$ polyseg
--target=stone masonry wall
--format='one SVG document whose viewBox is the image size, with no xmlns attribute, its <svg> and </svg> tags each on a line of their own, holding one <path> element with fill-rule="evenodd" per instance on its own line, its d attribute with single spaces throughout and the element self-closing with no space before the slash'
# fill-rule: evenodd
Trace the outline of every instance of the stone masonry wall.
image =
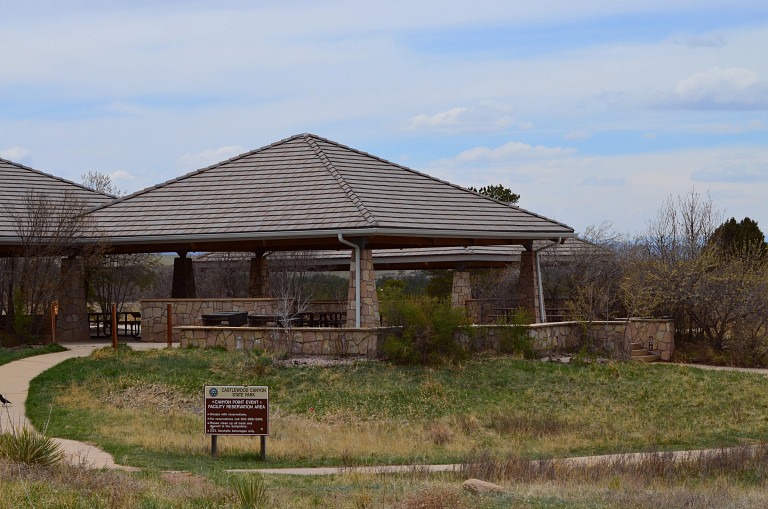
<svg viewBox="0 0 768 509">
<path fill-rule="evenodd" d="M 361 276 L 360 301 L 361 305 L 360 312 L 360 326 L 363 328 L 376 327 L 380 326 L 380 320 L 378 298 L 375 285 L 375 275 L 372 250 L 368 249 L 362 249 L 360 262 Z M 349 306 L 347 310 L 347 327 L 352 328 L 355 326 L 355 289 L 356 278 L 355 271 L 359 269 L 355 266 L 354 255 L 350 267 L 350 273 L 348 297 Z"/>
<path fill-rule="evenodd" d="M 378 329 L 302 328 L 283 329 L 275 328 L 180 326 L 173 329 L 179 336 L 182 347 L 191 346 L 204 348 L 221 347 L 234 350 L 261 348 L 268 351 L 283 348 L 293 355 L 302 356 L 364 356 L 375 359 L 378 352 Z"/>
<path fill-rule="evenodd" d="M 181 325 L 201 325 L 201 315 L 209 313 L 235 311 L 267 314 L 275 311 L 275 299 L 260 299 L 148 299 L 140 301 L 142 321 L 142 341 L 149 342 L 165 342 L 167 331 L 167 305 L 172 304 L 173 322 L 174 329 L 173 336 L 173 342 L 181 340 L 175 327 Z"/>
<path fill-rule="evenodd" d="M 58 316 L 55 335 L 57 341 L 84 341 L 90 338 L 85 280 L 81 265 L 81 260 L 77 258 L 62 258 L 60 268 L 60 275 L 58 309 Z"/>
<path fill-rule="evenodd" d="M 633 341 L 648 344 L 649 338 L 653 338 L 654 350 L 662 360 L 669 361 L 674 353 L 674 323 L 670 320 L 638 319 L 628 319 L 630 320 L 594 322 L 590 326 L 589 334 L 593 344 L 615 358 L 625 358 L 629 356 L 629 343 Z M 578 322 L 555 322 L 557 323 L 535 324 L 528 326 L 528 335 L 533 341 L 534 347 L 537 351 L 544 352 L 552 350 L 570 350 L 580 347 L 586 324 Z M 468 333 L 463 334 L 461 339 L 466 346 L 479 350 L 485 349 L 498 350 L 500 334 L 506 329 L 515 326 L 493 325 L 478 325 L 467 328 Z"/>
<path fill-rule="evenodd" d="M 468 271 L 461 271 L 457 270 L 453 272 L 451 299 L 451 305 L 454 307 L 467 307 L 467 301 L 472 298 L 471 279 L 471 273 Z"/>
</svg>

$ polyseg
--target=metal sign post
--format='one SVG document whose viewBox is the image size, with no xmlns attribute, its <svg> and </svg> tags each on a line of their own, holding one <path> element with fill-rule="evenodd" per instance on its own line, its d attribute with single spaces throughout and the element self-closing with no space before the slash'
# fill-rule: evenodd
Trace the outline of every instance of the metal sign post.
<svg viewBox="0 0 768 509">
<path fill-rule="evenodd" d="M 262 460 L 266 459 L 266 438 L 269 434 L 269 391 L 267 386 L 213 386 L 205 385 L 204 390 L 205 433 L 211 436 L 211 456 L 217 456 L 217 435 L 248 436 L 260 436 L 261 452 L 260 456 Z"/>
</svg>

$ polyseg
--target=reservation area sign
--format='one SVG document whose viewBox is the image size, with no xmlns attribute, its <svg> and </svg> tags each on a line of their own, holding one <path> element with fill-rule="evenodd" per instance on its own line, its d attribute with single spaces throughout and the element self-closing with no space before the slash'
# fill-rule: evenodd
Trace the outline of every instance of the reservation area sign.
<svg viewBox="0 0 768 509">
<path fill-rule="evenodd" d="M 269 432 L 268 419 L 269 409 L 268 386 L 211 386 L 205 385 L 205 435 L 230 435 L 267 436 Z"/>
</svg>

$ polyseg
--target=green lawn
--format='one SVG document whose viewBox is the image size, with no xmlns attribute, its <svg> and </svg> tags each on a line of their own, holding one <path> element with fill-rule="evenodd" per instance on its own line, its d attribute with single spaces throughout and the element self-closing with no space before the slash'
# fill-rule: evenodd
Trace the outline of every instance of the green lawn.
<svg viewBox="0 0 768 509">
<path fill-rule="evenodd" d="M 713 372 L 678 366 L 627 363 L 568 365 L 504 358 L 479 358 L 462 364 L 432 368 L 395 366 L 377 361 L 332 367 L 273 367 L 259 357 L 238 352 L 193 349 L 135 352 L 122 349 L 116 354 L 107 348 L 88 358 L 70 359 L 33 380 L 27 404 L 28 417 L 41 429 L 46 423 L 52 435 L 95 442 L 114 454 L 118 461 L 138 466 L 206 472 L 226 468 L 358 464 L 459 462 L 471 452 L 483 449 L 529 457 L 555 457 L 617 452 L 703 448 L 768 441 L 768 377 L 732 372 Z M 267 440 L 268 461 L 258 462 L 258 439 L 238 437 L 221 437 L 219 459 L 210 458 L 202 421 L 203 386 L 207 384 L 270 386 L 271 437 Z"/>
<path fill-rule="evenodd" d="M 0 365 L 6 364 L 14 361 L 33 356 L 63 351 L 67 349 L 55 343 L 44 346 L 25 346 L 13 348 L 0 348 Z"/>
</svg>

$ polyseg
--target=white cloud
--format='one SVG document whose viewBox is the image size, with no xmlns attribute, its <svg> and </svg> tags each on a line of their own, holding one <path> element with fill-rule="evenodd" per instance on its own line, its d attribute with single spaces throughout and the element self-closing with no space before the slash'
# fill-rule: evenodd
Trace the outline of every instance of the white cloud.
<svg viewBox="0 0 768 509">
<path fill-rule="evenodd" d="M 532 123 L 518 120 L 512 113 L 511 107 L 493 103 L 489 101 L 483 101 L 476 107 L 455 107 L 448 110 L 432 114 L 421 114 L 411 117 L 406 125 L 405 129 L 411 131 L 435 132 L 449 134 L 472 133 L 484 133 L 501 132 L 511 128 L 519 130 L 526 130 L 532 128 Z"/>
<path fill-rule="evenodd" d="M 592 137 L 592 133 L 584 129 L 580 129 L 576 130 L 569 131 L 565 136 L 565 140 L 578 141 L 583 141 Z"/>
<path fill-rule="evenodd" d="M 454 128 L 459 124 L 459 117 L 464 113 L 468 111 L 467 108 L 458 107 L 449 110 L 431 115 L 421 114 L 415 116 L 410 119 L 407 128 L 410 130 L 439 128 L 437 129 Z"/>
<path fill-rule="evenodd" d="M 108 174 L 113 181 L 118 180 L 132 180 L 136 177 L 129 172 L 125 170 L 117 170 Z"/>
<path fill-rule="evenodd" d="M 493 163 L 506 162 L 512 159 L 544 159 L 560 157 L 576 153 L 576 149 L 558 147 L 534 146 L 519 142 L 511 141 L 497 148 L 478 147 L 463 151 L 454 158 L 453 161 L 457 163 L 478 162 L 489 162 Z M 451 160 L 446 160 L 449 164 Z"/>
<path fill-rule="evenodd" d="M 748 122 L 742 123 L 725 122 L 700 125 L 694 127 L 693 131 L 701 133 L 714 134 L 723 134 L 732 135 L 746 133 L 759 132 L 768 130 L 768 125 L 764 122 L 760 120 L 753 120 Z"/>
<path fill-rule="evenodd" d="M 19 146 L 15 146 L 7 149 L 0 149 L 0 158 L 6 159 L 11 161 L 18 162 L 24 160 L 29 154 L 29 150 Z"/>
<path fill-rule="evenodd" d="M 705 33 L 703 34 L 679 34 L 670 38 L 672 42 L 690 47 L 715 48 L 726 46 L 726 37 L 721 33 Z"/>
<path fill-rule="evenodd" d="M 759 109 L 768 108 L 768 87 L 756 71 L 741 67 L 720 68 L 716 67 L 703 72 L 698 72 L 678 82 L 671 92 L 655 92 L 659 96 L 656 100 L 657 105 L 675 108 L 706 109 Z"/>
<path fill-rule="evenodd" d="M 188 153 L 178 158 L 177 165 L 180 169 L 191 170 L 201 168 L 229 159 L 246 151 L 240 146 L 236 145 L 231 145 L 212 149 L 205 150 L 194 154 Z"/>
</svg>

